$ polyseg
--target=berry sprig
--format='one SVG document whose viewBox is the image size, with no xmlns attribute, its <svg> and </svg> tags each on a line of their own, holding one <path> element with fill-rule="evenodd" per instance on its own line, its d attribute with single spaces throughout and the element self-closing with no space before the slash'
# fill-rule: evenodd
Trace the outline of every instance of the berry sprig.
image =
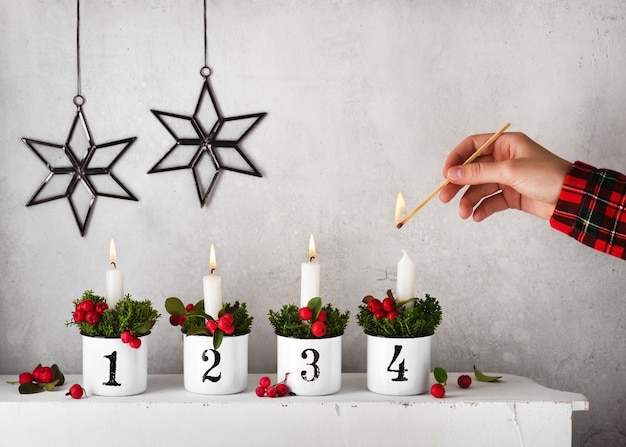
<svg viewBox="0 0 626 447">
<path fill-rule="evenodd" d="M 69 389 L 69 391 L 65 394 L 71 396 L 72 399 L 81 399 L 84 395 L 84 397 L 88 397 L 87 396 L 85 389 L 79 384 L 73 384 Z"/>
<path fill-rule="evenodd" d="M 266 396 L 271 398 L 278 397 L 282 397 L 288 395 L 290 392 L 286 382 L 289 373 L 286 373 L 284 379 L 280 382 L 274 385 L 271 384 L 271 379 L 266 376 L 261 377 L 259 381 L 259 386 L 255 390 L 255 392 L 258 397 L 262 397 Z"/>
<path fill-rule="evenodd" d="M 108 309 L 108 304 L 104 301 L 100 301 L 96 303 L 91 299 L 84 299 L 76 304 L 73 314 L 73 321 L 77 324 L 84 322 L 92 326 L 97 325 L 100 321 L 104 311 Z"/>
<path fill-rule="evenodd" d="M 399 316 L 399 312 L 397 309 L 397 304 L 390 289 L 387 292 L 388 296 L 382 300 L 382 301 L 369 295 L 364 298 L 363 301 L 367 306 L 367 310 L 378 320 L 385 318 L 392 322 Z"/>
<path fill-rule="evenodd" d="M 126 344 L 129 344 L 130 347 L 134 349 L 139 349 L 142 343 L 141 339 L 133 334 L 131 331 L 124 331 L 120 336 L 121 341 Z"/>
<path fill-rule="evenodd" d="M 298 311 L 298 315 L 304 324 L 309 324 L 310 326 L 311 334 L 315 337 L 323 337 L 327 331 L 326 320 L 327 322 L 327 315 L 325 311 L 321 309 L 321 298 L 313 298 L 308 303 L 306 307 L 301 307 Z"/>
<path fill-rule="evenodd" d="M 43 366 L 39 363 L 32 372 L 23 372 L 19 374 L 18 381 L 7 382 L 13 384 L 19 384 L 18 390 L 20 394 L 29 394 L 38 393 L 46 390 L 51 392 L 57 386 L 63 385 L 65 381 L 64 375 L 56 364 L 49 366 Z"/>
<path fill-rule="evenodd" d="M 302 339 L 315 338 L 327 338 L 339 336 L 343 334 L 348 323 L 350 312 L 341 312 L 330 304 L 328 304 L 322 307 L 322 302 L 320 297 L 314 297 L 308 301 L 307 305 L 299 308 L 293 304 L 285 305 L 278 311 L 269 310 L 269 320 L 270 324 L 274 329 L 277 335 Z"/>
</svg>

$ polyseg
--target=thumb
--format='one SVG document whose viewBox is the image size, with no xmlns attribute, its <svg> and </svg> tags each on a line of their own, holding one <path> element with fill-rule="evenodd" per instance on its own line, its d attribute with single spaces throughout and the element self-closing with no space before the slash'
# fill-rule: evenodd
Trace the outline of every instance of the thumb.
<svg viewBox="0 0 626 447">
<path fill-rule="evenodd" d="M 446 176 L 453 184 L 472 185 L 490 183 L 509 184 L 504 173 L 504 167 L 498 162 L 494 162 L 484 163 L 477 162 L 464 165 L 454 166 L 448 169 Z"/>
</svg>

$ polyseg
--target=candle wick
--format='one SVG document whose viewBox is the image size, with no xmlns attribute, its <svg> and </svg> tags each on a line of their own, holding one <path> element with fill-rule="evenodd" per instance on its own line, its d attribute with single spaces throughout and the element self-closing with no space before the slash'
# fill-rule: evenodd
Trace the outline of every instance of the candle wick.
<svg viewBox="0 0 626 447">
<path fill-rule="evenodd" d="M 309 260 L 309 262 L 313 262 L 316 258 L 315 256 L 311 256 Z"/>
<path fill-rule="evenodd" d="M 116 263 L 113 261 L 111 261 L 110 264 L 113 265 L 114 269 L 116 269 Z"/>
<path fill-rule="evenodd" d="M 212 275 L 214 273 L 216 269 L 215 268 L 211 268 L 210 271 L 210 275 Z"/>
</svg>

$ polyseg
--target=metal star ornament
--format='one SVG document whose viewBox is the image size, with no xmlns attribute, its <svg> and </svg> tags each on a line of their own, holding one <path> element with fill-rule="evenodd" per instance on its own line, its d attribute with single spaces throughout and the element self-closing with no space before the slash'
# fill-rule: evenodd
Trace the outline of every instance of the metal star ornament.
<svg viewBox="0 0 626 447">
<path fill-rule="evenodd" d="M 252 176 L 263 177 L 259 171 L 242 150 L 241 144 L 244 139 L 264 117 L 267 113 L 257 113 L 224 118 L 209 80 L 210 70 L 206 65 L 200 72 L 204 79 L 203 85 L 193 115 L 188 116 L 155 110 L 151 111 L 174 139 L 175 143 L 163 157 L 149 170 L 147 174 L 191 168 L 201 208 L 207 203 L 222 171 L 231 171 Z"/>
<path fill-rule="evenodd" d="M 25 206 L 31 206 L 63 198 L 67 198 L 81 235 L 85 235 L 97 197 L 101 196 L 136 201 L 138 200 L 120 181 L 112 172 L 113 166 L 137 138 L 134 137 L 97 145 L 93 140 L 85 116 L 79 103 L 83 102 L 82 97 L 76 96 L 77 111 L 71 126 L 66 142 L 62 145 L 28 138 L 21 139 L 48 168 L 49 173 Z"/>
</svg>

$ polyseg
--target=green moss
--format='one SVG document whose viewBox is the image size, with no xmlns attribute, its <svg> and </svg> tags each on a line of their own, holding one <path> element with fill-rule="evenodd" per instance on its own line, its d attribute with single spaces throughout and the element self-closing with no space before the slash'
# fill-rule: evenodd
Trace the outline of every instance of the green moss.
<svg viewBox="0 0 626 447">
<path fill-rule="evenodd" d="M 276 334 L 282 336 L 298 338 L 317 338 L 311 332 L 311 325 L 307 322 L 303 322 L 298 315 L 299 308 L 294 304 L 285 305 L 278 311 L 271 310 L 268 312 L 270 325 L 274 328 Z M 325 305 L 320 309 L 325 312 L 327 317 L 326 324 L 327 329 L 326 333 L 322 338 L 328 338 L 338 336 L 343 334 L 348 324 L 350 312 L 348 311 L 342 313 L 330 304 Z"/>
</svg>

